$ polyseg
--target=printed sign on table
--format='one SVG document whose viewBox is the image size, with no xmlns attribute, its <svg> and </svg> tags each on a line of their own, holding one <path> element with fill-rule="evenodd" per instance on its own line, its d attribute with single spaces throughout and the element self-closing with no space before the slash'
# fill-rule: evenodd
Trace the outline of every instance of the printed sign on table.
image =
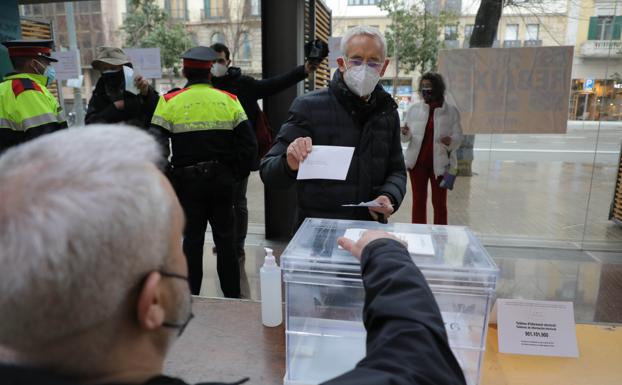
<svg viewBox="0 0 622 385">
<path fill-rule="evenodd" d="M 569 357 L 578 357 L 579 353 L 577 343 L 573 309 L 573 302 L 522 300 L 497 299 L 497 315 L 499 352 L 518 354 Z"/>
</svg>

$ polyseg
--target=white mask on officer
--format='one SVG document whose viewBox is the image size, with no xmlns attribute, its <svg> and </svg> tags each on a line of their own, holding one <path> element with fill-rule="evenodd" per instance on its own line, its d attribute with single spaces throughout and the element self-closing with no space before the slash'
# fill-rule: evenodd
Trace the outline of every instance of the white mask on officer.
<svg viewBox="0 0 622 385">
<path fill-rule="evenodd" d="M 366 96 L 370 95 L 378 83 L 380 78 L 379 72 L 376 69 L 369 67 L 366 63 L 359 66 L 351 66 L 347 68 L 343 75 L 345 83 L 353 93 L 359 96 Z"/>
<path fill-rule="evenodd" d="M 211 68 L 210 70 L 211 74 L 215 77 L 222 77 L 226 75 L 227 71 L 227 66 L 219 63 L 214 63 Z"/>
</svg>

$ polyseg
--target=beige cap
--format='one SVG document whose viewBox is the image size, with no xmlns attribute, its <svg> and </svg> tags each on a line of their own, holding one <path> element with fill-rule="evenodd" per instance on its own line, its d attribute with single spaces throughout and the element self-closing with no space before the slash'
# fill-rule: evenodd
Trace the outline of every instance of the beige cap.
<svg viewBox="0 0 622 385">
<path fill-rule="evenodd" d="M 106 63 L 112 65 L 120 65 L 129 64 L 130 60 L 122 49 L 115 47 L 107 47 L 103 46 L 97 48 L 96 57 L 91 64 L 94 69 L 98 70 L 101 63 Z"/>
</svg>

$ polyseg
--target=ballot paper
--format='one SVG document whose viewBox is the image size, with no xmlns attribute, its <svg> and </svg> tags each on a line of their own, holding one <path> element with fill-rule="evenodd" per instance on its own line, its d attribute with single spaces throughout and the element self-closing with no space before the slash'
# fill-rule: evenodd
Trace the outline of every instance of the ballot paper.
<svg viewBox="0 0 622 385">
<path fill-rule="evenodd" d="M 297 176 L 297 180 L 318 179 L 345 180 L 348 172 L 354 151 L 354 147 L 331 146 L 313 145 L 312 151 L 300 165 Z"/>
<path fill-rule="evenodd" d="M 357 204 L 345 204 L 341 206 L 343 207 L 384 207 L 379 202 L 375 201 L 369 201 L 367 202 L 361 202 Z"/>
<path fill-rule="evenodd" d="M 124 65 L 123 68 L 124 77 L 125 81 L 125 90 L 135 95 L 139 95 L 139 91 L 136 87 L 134 83 L 134 76 L 135 76 L 134 72 L 132 68 Z"/>
<path fill-rule="evenodd" d="M 413 254 L 434 256 L 435 253 L 431 235 L 429 234 L 405 233 L 393 232 L 388 233 L 392 235 L 406 243 L 409 253 Z M 356 242 L 362 235 L 362 234 L 369 229 L 352 228 L 347 230 L 343 236 Z"/>
</svg>

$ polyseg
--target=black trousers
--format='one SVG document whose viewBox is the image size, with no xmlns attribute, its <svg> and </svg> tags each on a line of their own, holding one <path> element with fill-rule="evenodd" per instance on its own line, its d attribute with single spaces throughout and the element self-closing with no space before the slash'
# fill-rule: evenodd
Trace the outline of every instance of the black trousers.
<svg viewBox="0 0 622 385">
<path fill-rule="evenodd" d="M 240 281 L 239 264 L 235 244 L 235 236 L 233 204 L 235 188 L 235 183 L 222 183 L 220 178 L 184 177 L 176 176 L 173 183 L 186 217 L 186 226 L 184 231 L 183 248 L 188 262 L 190 286 L 193 295 L 199 295 L 203 274 L 203 253 L 206 229 L 209 222 L 212 230 L 213 239 L 217 252 L 217 269 L 221 288 L 226 298 L 240 298 Z"/>
<path fill-rule="evenodd" d="M 236 250 L 240 259 L 245 255 L 244 247 L 248 229 L 248 208 L 246 195 L 247 193 L 248 177 L 246 177 L 237 182 L 235 192 L 234 202 L 233 202 L 235 214 L 236 244 Z"/>
</svg>

